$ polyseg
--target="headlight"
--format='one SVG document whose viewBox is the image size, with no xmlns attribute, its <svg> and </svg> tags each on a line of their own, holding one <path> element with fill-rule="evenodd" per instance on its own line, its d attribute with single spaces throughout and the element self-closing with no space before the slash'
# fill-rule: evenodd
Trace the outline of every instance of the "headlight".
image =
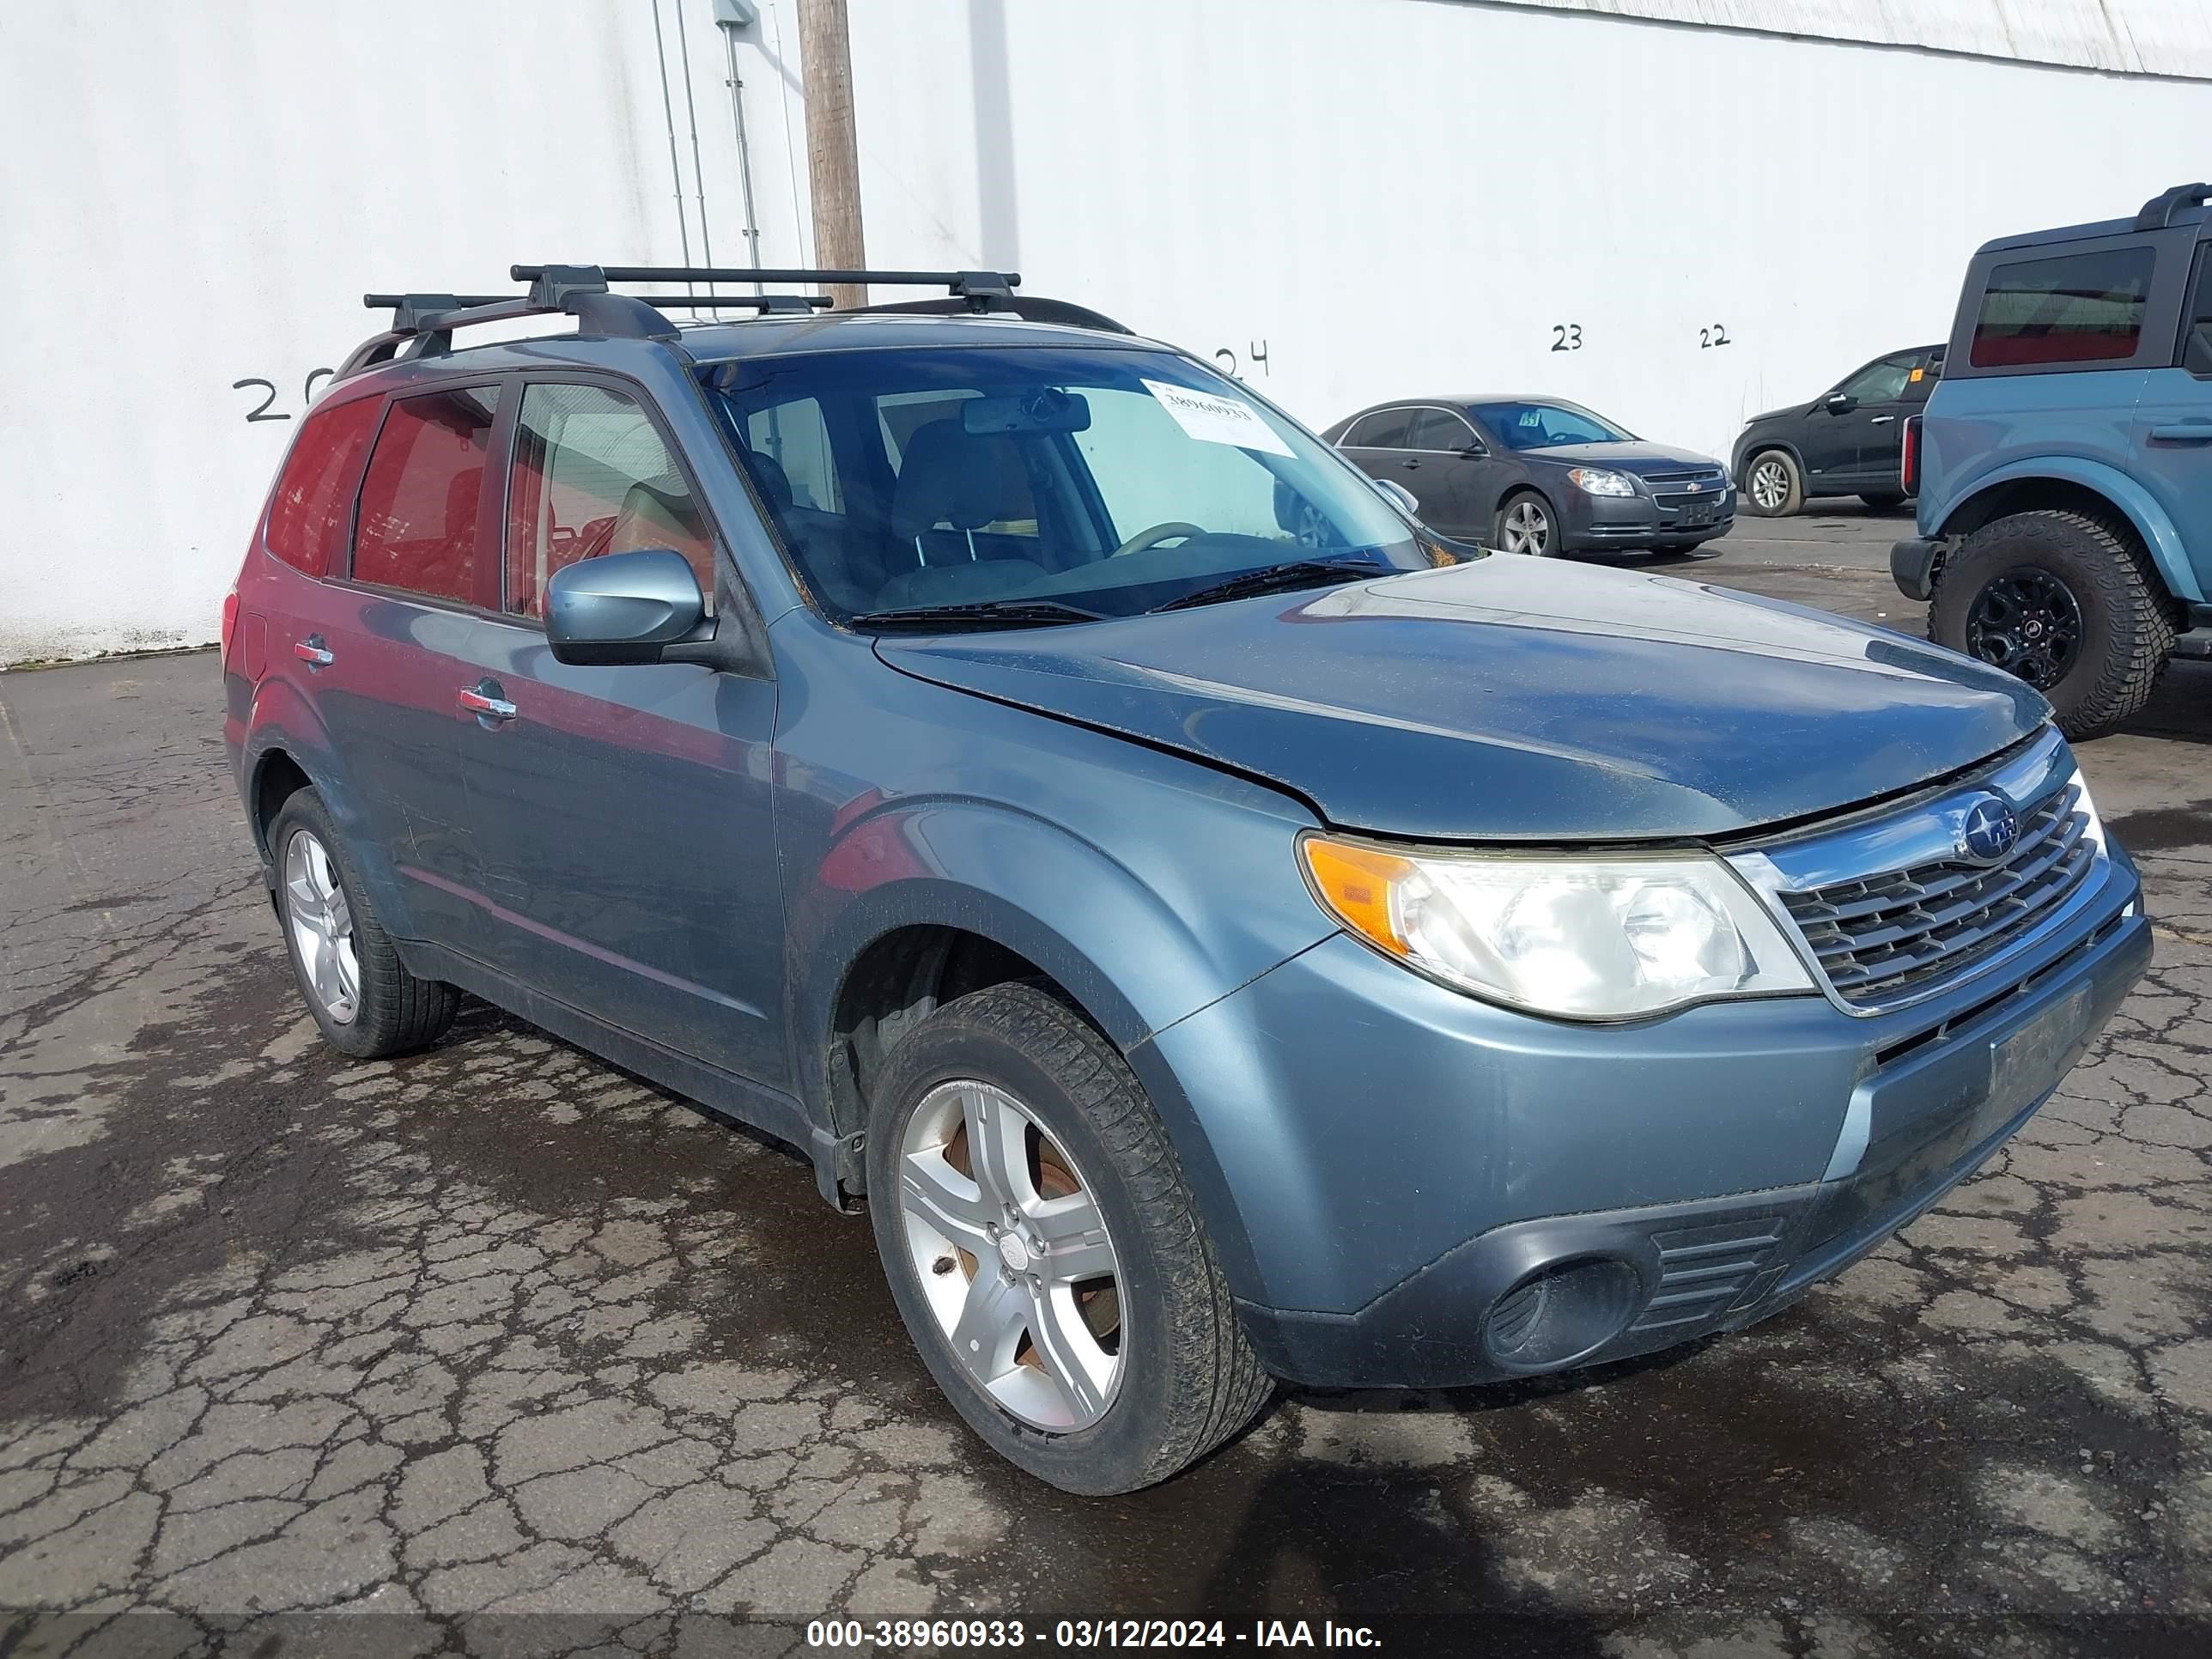
<svg viewBox="0 0 2212 1659">
<path fill-rule="evenodd" d="M 1369 845 L 1308 836 L 1300 848 L 1314 889 L 1325 907 L 1357 937 L 1437 979 L 1487 999 L 1544 1014 L 1580 1019 L 1613 1019 L 1647 1015 L 1717 997 L 1808 991 L 1814 988 L 1797 956 L 1760 902 L 1723 862 L 1704 854 L 1607 858 L 1443 853 L 1407 854 Z"/>
<path fill-rule="evenodd" d="M 1590 468 L 1574 468 L 1566 474 L 1568 478 L 1578 489 L 1594 495 L 1613 497 L 1630 497 L 1637 494 L 1633 483 L 1626 475 L 1616 471 Z"/>
</svg>

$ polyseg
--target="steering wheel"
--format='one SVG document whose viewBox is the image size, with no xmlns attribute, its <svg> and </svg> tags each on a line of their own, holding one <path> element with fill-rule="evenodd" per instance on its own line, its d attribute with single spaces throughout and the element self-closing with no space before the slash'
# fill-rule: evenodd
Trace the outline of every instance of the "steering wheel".
<svg viewBox="0 0 2212 1659">
<path fill-rule="evenodd" d="M 1208 533 L 1201 527 L 1185 521 L 1167 521 L 1152 526 L 1138 533 L 1113 551 L 1109 557 L 1121 557 L 1146 550 L 1161 543 L 1173 538 L 1199 537 Z"/>
</svg>

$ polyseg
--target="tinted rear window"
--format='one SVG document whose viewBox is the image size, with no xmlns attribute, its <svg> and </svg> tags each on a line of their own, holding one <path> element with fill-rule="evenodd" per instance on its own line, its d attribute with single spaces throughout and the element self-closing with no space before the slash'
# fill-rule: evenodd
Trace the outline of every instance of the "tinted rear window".
<svg viewBox="0 0 2212 1659">
<path fill-rule="evenodd" d="M 271 500 L 264 540 L 270 552 L 288 564 L 316 576 L 343 566 L 343 549 L 364 451 L 375 426 L 380 403 L 372 396 L 313 411 L 305 421 L 288 458 Z"/>
<path fill-rule="evenodd" d="M 2124 361 L 2135 356 L 2142 336 L 2146 299 L 2155 264 L 2155 251 L 2146 246 L 2001 265 L 1992 270 L 1978 313 L 1970 359 L 1976 368 Z"/>
<path fill-rule="evenodd" d="M 479 386 L 395 400 L 380 434 L 363 482 L 351 573 L 356 580 L 467 603 L 477 599 L 481 486 L 499 388 Z"/>
</svg>

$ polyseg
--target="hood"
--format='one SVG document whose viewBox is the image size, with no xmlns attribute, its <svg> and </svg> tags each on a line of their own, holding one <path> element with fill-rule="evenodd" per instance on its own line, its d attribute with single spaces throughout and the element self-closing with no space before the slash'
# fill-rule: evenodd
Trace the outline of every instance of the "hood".
<svg viewBox="0 0 2212 1659">
<path fill-rule="evenodd" d="M 1498 554 L 1470 563 L 1289 596 L 1269 596 L 1149 617 L 1032 629 L 878 640 L 884 661 L 915 677 L 1182 752 L 1278 783 L 1339 827 L 1409 837 L 1571 842 L 1718 836 L 1825 812 L 1909 788 L 1980 760 L 2032 733 L 2048 715 L 2047 704 L 2021 682 L 1918 641 L 1792 605 L 1663 577 Z"/>
<path fill-rule="evenodd" d="M 1602 442 L 1556 446 L 1521 452 L 1521 459 L 1536 462 L 1550 462 L 1565 466 L 1601 466 L 1642 476 L 1655 471 L 1667 471 L 1693 468 L 1720 468 L 1722 464 L 1714 458 L 1680 448 L 1642 441 Z"/>
<path fill-rule="evenodd" d="M 1744 423 L 1747 428 L 1767 422 L 1783 419 L 1794 419 L 1803 416 L 1808 410 L 1805 404 L 1794 404 L 1747 416 Z"/>
</svg>

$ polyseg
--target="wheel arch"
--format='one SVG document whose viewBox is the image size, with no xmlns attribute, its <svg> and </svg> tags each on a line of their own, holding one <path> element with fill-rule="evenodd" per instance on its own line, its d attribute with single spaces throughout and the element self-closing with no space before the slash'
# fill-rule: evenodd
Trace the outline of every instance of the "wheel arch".
<svg viewBox="0 0 2212 1659">
<path fill-rule="evenodd" d="M 2127 529 L 2144 550 L 2171 596 L 2185 602 L 2202 603 L 2203 597 L 2175 526 L 2154 498 L 2125 473 L 2100 463 L 2074 457 L 2018 463 L 1978 477 L 1945 502 L 1925 521 L 1938 525 L 1936 534 L 1947 539 L 1962 537 L 2012 514 L 2045 509 L 2081 512 Z"/>
</svg>

